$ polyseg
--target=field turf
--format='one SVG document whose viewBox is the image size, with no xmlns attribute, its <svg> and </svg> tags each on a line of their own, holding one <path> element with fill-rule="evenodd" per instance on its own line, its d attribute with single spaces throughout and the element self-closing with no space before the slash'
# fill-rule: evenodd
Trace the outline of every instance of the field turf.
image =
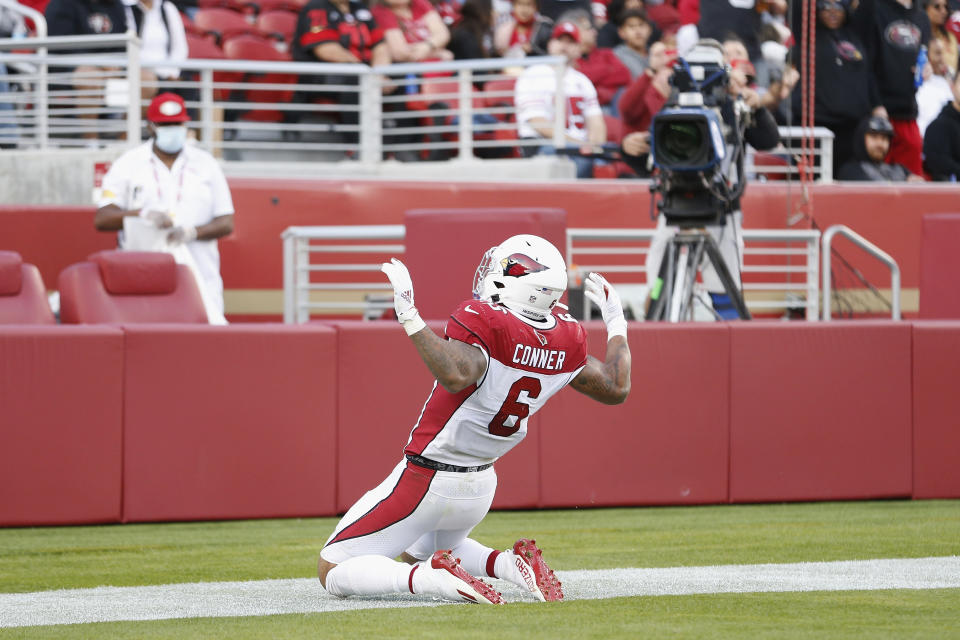
<svg viewBox="0 0 960 640">
<path fill-rule="evenodd" d="M 631 638 L 645 636 L 672 638 L 726 638 L 757 637 L 800 638 L 960 638 L 960 589 L 714 594 L 578 600 L 555 604 L 516 603 L 503 607 L 452 606 L 234 618 L 204 618 L 0 629 L 0 638 L 181 637 L 228 638 Z M 491 513 L 474 532 L 476 540 L 505 549 L 520 535 L 534 536 L 556 570 L 696 566 L 951 556 L 960 555 L 960 501 L 887 501 L 795 504 L 503 512 Z M 121 586 L 313 577 L 318 550 L 336 522 L 333 518 L 227 522 L 0 529 L 0 594 L 107 585 Z"/>
</svg>

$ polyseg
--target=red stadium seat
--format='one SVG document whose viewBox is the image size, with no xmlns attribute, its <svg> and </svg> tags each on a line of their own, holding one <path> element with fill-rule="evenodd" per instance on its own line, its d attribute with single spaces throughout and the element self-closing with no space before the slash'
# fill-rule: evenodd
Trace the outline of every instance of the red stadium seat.
<svg viewBox="0 0 960 640">
<path fill-rule="evenodd" d="M 205 36 L 193 34 L 188 32 L 186 36 L 188 47 L 188 57 L 192 59 L 224 59 L 225 56 L 222 50 L 213 39 Z"/>
<path fill-rule="evenodd" d="M 109 250 L 90 255 L 87 261 L 69 266 L 60 273 L 58 282 L 61 298 L 61 322 L 69 324 L 138 323 L 208 323 L 207 314 L 196 280 L 188 267 L 176 263 L 172 255 L 161 252 L 144 252 Z"/>
<path fill-rule="evenodd" d="M 607 132 L 607 141 L 610 142 L 620 143 L 624 135 L 624 127 L 623 122 L 618 118 L 607 114 L 603 114 Z"/>
<path fill-rule="evenodd" d="M 11 251 L 0 251 L 0 324 L 55 324 L 55 318 L 47 301 L 46 292 L 40 272 L 35 265 L 23 263 L 19 253 Z"/>
<path fill-rule="evenodd" d="M 484 99 L 486 108 L 507 107 L 514 107 L 514 93 L 516 81 L 516 77 L 504 78 L 506 79 L 493 80 L 486 82 L 484 86 L 484 93 L 487 94 Z M 497 114 L 498 119 L 506 121 L 514 121 L 514 114 Z"/>
<path fill-rule="evenodd" d="M 252 23 L 243 15 L 233 10 L 221 7 L 211 7 L 199 9 L 194 18 L 194 25 L 204 33 L 213 34 L 217 41 L 222 44 L 228 39 L 241 34 L 249 34 L 254 32 Z"/>
<path fill-rule="evenodd" d="M 297 13 L 303 5 L 298 3 L 293 0 L 240 0 L 240 2 L 246 6 L 248 11 L 252 9 L 257 14 L 261 14 L 269 11 L 282 10 Z"/>
<path fill-rule="evenodd" d="M 290 61 L 289 53 L 280 52 L 272 41 L 253 34 L 246 34 L 237 36 L 226 41 L 223 48 L 226 58 L 235 60 Z M 254 87 L 243 91 L 238 95 L 231 96 L 231 99 L 249 102 L 285 104 L 291 102 L 294 94 L 293 88 L 280 90 L 276 89 L 258 89 Z M 245 82 L 254 83 L 286 84 L 295 85 L 298 79 L 295 74 L 281 73 L 246 73 L 243 78 Z M 263 122 L 283 122 L 283 113 L 277 110 L 255 109 L 243 113 L 239 119 L 251 120 Z M 232 116 L 232 120 L 238 119 Z"/>
<path fill-rule="evenodd" d="M 186 36 L 188 47 L 188 56 L 192 59 L 224 59 L 225 55 L 222 50 L 211 37 L 192 34 L 188 32 Z M 243 76 L 242 72 L 230 71 L 213 71 L 214 84 L 238 82 L 242 80 Z M 214 96 L 215 100 L 225 100 L 229 94 L 229 90 L 223 89 L 214 89 Z"/>
<path fill-rule="evenodd" d="M 298 14 L 294 12 L 286 10 L 270 10 L 261 12 L 258 16 L 254 26 L 258 34 L 266 38 L 270 38 L 284 42 L 289 49 L 295 31 L 298 18 Z"/>
<path fill-rule="evenodd" d="M 198 0 L 197 6 L 201 9 L 214 8 L 225 8 L 239 13 L 243 13 L 249 10 L 248 3 L 246 3 L 241 0 Z"/>
</svg>

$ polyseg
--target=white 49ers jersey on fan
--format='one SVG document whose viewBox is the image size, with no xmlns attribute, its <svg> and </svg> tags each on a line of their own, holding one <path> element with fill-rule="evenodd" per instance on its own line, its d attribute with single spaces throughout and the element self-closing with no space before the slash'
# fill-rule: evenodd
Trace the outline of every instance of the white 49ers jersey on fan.
<svg viewBox="0 0 960 640">
<path fill-rule="evenodd" d="M 519 76 L 515 88 L 515 101 L 517 108 L 518 135 L 522 138 L 535 138 L 540 135 L 528 122 L 534 118 L 543 118 L 552 124 L 554 119 L 554 108 L 557 82 L 555 69 L 548 65 L 531 65 Z M 568 67 L 563 74 L 563 92 L 567 102 L 566 107 L 567 120 L 566 135 L 576 140 L 587 141 L 586 116 L 601 116 L 602 112 L 595 87 L 587 77 L 580 72 Z"/>
<path fill-rule="evenodd" d="M 570 314 L 552 314 L 542 328 L 522 320 L 503 307 L 487 302 L 472 300 L 461 303 L 447 323 L 445 336 L 480 348 L 486 354 L 488 365 L 485 374 L 478 382 L 456 394 L 448 392 L 436 383 L 405 448 L 405 454 L 419 455 L 440 462 L 462 466 L 473 466 L 493 462 L 520 442 L 526 435 L 528 418 L 543 406 L 550 397 L 569 383 L 586 364 L 586 333 Z"/>
</svg>

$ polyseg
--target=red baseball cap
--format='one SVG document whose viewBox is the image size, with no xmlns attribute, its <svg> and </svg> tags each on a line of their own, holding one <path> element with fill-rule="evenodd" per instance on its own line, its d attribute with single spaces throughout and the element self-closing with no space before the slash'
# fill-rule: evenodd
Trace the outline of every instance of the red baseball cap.
<svg viewBox="0 0 960 640">
<path fill-rule="evenodd" d="M 182 97 L 176 94 L 167 92 L 159 94 L 153 99 L 149 106 L 147 113 L 147 120 L 154 123 L 170 123 L 185 122 L 190 120 Z"/>
<path fill-rule="evenodd" d="M 568 21 L 557 23 L 552 32 L 551 38 L 557 38 L 561 36 L 570 36 L 575 42 L 579 43 L 581 42 L 580 31 L 575 23 Z"/>
</svg>

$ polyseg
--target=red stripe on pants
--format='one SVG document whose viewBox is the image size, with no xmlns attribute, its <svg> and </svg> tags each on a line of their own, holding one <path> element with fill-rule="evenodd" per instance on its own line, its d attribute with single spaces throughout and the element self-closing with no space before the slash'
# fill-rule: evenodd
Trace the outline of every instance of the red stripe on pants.
<svg viewBox="0 0 960 640">
<path fill-rule="evenodd" d="M 436 471 L 415 466 L 408 463 L 392 492 L 365 514 L 339 532 L 328 544 L 332 544 L 349 539 L 365 536 L 382 530 L 412 514 L 425 496 Z"/>
</svg>

